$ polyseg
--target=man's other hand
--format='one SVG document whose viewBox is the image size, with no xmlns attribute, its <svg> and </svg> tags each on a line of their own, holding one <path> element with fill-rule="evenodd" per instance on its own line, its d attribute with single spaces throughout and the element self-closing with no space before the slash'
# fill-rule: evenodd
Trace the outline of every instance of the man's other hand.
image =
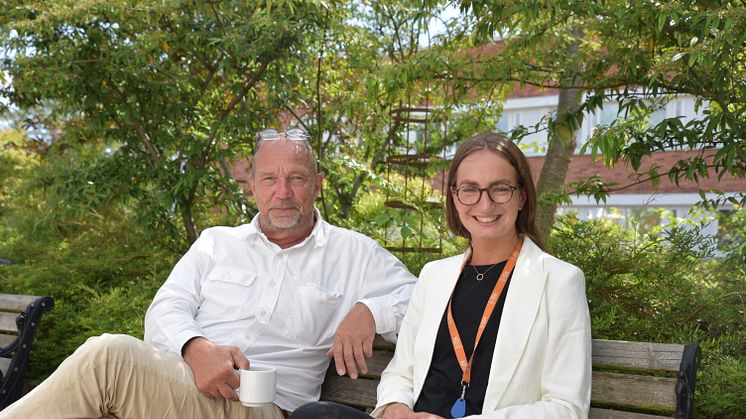
<svg viewBox="0 0 746 419">
<path fill-rule="evenodd" d="M 376 330 L 375 321 L 371 312 L 365 304 L 357 303 L 350 311 L 337 328 L 333 345 L 326 355 L 334 358 L 336 369 L 339 375 L 347 373 L 355 380 L 358 376 L 358 368 L 362 374 L 368 371 L 365 359 L 372 357 L 372 346 Z"/>
<path fill-rule="evenodd" d="M 192 370 L 196 386 L 201 393 L 210 398 L 222 398 L 234 401 L 239 400 L 235 391 L 240 385 L 240 379 L 235 369 L 249 369 L 249 361 L 237 347 L 216 345 L 203 337 L 196 337 L 187 342 L 182 350 L 183 358 Z"/>
</svg>

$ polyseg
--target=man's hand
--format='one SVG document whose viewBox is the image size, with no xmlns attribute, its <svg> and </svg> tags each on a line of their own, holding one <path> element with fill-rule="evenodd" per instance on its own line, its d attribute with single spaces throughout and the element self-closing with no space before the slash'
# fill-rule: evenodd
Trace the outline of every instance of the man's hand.
<svg viewBox="0 0 746 419">
<path fill-rule="evenodd" d="M 365 359 L 372 357 L 372 346 L 376 329 L 373 315 L 365 304 L 357 303 L 350 311 L 340 324 L 336 330 L 334 344 L 326 355 L 334 358 L 336 369 L 339 375 L 347 373 L 355 380 L 358 376 L 358 367 L 362 374 L 368 371 Z"/>
<path fill-rule="evenodd" d="M 192 370 L 196 386 L 201 393 L 210 398 L 224 398 L 236 402 L 238 398 L 234 390 L 240 386 L 240 379 L 235 369 L 249 369 L 249 361 L 237 347 L 216 345 L 203 337 L 196 337 L 187 342 L 182 350 L 183 358 Z"/>
<path fill-rule="evenodd" d="M 390 403 L 383 411 L 382 419 L 445 419 L 440 416 L 434 414 L 423 412 L 416 413 L 407 405 L 400 403 Z"/>
</svg>

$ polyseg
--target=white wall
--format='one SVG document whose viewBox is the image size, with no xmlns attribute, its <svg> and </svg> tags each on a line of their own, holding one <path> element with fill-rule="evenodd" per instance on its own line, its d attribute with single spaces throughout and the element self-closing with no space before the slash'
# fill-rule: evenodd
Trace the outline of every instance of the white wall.
<svg viewBox="0 0 746 419">
<path fill-rule="evenodd" d="M 508 132 L 521 124 L 532 131 L 534 126 L 544 117 L 552 114 L 556 109 L 558 102 L 558 95 L 508 99 L 504 104 L 504 110 L 496 127 L 499 131 Z M 681 95 L 675 97 L 662 108 L 651 115 L 649 119 L 650 123 L 657 123 L 665 118 L 682 117 L 682 122 L 686 123 L 691 119 L 703 116 L 702 108 L 695 110 L 695 97 L 687 95 Z M 609 101 L 594 114 L 590 113 L 585 115 L 583 123 L 577 134 L 578 140 L 577 152 L 598 125 L 608 125 L 617 118 L 618 103 L 614 101 Z M 547 137 L 546 127 L 544 123 L 542 131 L 529 135 L 522 140 L 521 144 L 527 156 L 546 155 Z"/>
<path fill-rule="evenodd" d="M 558 208 L 558 214 L 576 213 L 579 219 L 613 219 L 622 225 L 635 220 L 636 216 L 640 214 L 641 210 L 651 210 L 661 209 L 670 211 L 670 217 L 664 217 L 658 221 L 662 224 L 666 224 L 677 219 L 680 224 L 686 227 L 687 223 L 680 223 L 683 219 L 696 224 L 703 223 L 704 227 L 702 231 L 705 235 L 716 236 L 718 232 L 718 222 L 714 219 L 714 214 L 707 211 L 691 211 L 693 206 L 702 199 L 698 193 L 662 193 L 660 194 L 617 194 L 608 196 L 606 202 L 596 202 L 593 198 L 585 196 L 572 196 L 572 203 Z M 706 199 L 716 199 L 716 194 L 705 194 Z M 731 205 L 727 204 L 720 209 L 732 209 Z"/>
</svg>

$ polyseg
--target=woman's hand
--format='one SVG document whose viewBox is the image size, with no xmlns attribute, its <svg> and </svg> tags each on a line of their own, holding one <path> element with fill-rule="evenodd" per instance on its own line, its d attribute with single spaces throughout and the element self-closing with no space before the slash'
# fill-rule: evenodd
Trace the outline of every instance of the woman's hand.
<svg viewBox="0 0 746 419">
<path fill-rule="evenodd" d="M 390 403 L 384 410 L 382 417 L 382 419 L 445 419 L 440 416 L 424 412 L 415 413 L 409 406 L 401 403 Z"/>
</svg>

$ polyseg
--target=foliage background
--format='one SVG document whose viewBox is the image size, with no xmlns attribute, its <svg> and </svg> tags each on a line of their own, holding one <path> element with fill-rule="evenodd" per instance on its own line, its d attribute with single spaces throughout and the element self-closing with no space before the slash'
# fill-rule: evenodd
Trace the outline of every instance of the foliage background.
<svg viewBox="0 0 746 419">
<path fill-rule="evenodd" d="M 693 160 L 680 162 L 668 176 L 694 179 L 709 174 L 704 156 L 714 150 L 716 174 L 743 177 L 746 168 L 744 68 L 746 8 L 737 2 L 647 2 L 463 1 L 454 3 L 464 13 L 446 21 L 443 33 L 433 35 L 428 28 L 446 2 L 436 0 L 322 1 L 38 1 L 6 0 L 0 19 L 0 109 L 14 104 L 16 127 L 0 133 L 0 256 L 14 263 L 0 266 L 0 292 L 53 295 L 58 305 L 45 319 L 33 353 L 31 379 L 37 383 L 89 336 L 110 331 L 142 336 L 142 319 L 152 295 L 197 233 L 206 226 L 246 222 L 256 210 L 226 170 L 232 162 L 251 153 L 251 133 L 261 127 L 294 121 L 308 128 L 327 179 L 318 206 L 328 221 L 364 232 L 387 245 L 401 239 L 425 247 L 442 247 L 445 256 L 459 252 L 466 244 L 445 234 L 441 211 L 428 209 L 432 189 L 402 184 L 407 175 L 431 177 L 444 167 L 442 160 L 421 171 L 391 170 L 386 157 L 414 149 L 436 154 L 480 130 L 493 129 L 502 109 L 500 103 L 517 83 L 558 87 L 575 101 L 538 127 L 520 127 L 509 134 L 518 142 L 530 130 L 548 130 L 550 145 L 566 154 L 575 150 L 568 142 L 586 112 L 599 110 L 606 99 L 621 100 L 619 124 L 598 129 L 586 149 L 609 164 L 623 161 L 635 166 L 645 154 L 670 148 L 701 151 Z M 550 242 L 556 254 L 585 270 L 595 337 L 701 344 L 704 353 L 695 400 L 698 416 L 746 418 L 744 311 L 746 251 L 746 217 L 738 210 L 722 221 L 725 246 L 712 258 L 710 240 L 672 225 L 645 233 L 602 222 L 580 222 L 569 217 L 554 225 Z M 652 127 L 637 123 L 653 110 L 652 94 L 693 93 L 706 110 L 704 119 L 683 125 L 677 119 L 666 119 Z M 407 125 L 393 117 L 397 108 L 424 102 L 437 108 L 412 145 Z M 544 191 L 550 221 L 556 201 L 568 198 L 562 169 L 541 173 L 552 179 Z M 509 40 L 500 56 L 465 54 L 493 41 L 496 35 Z M 413 273 L 439 254 L 400 254 Z M 611 186 L 595 181 L 572 188 L 602 198 Z M 405 213 L 383 206 L 391 198 L 407 202 L 416 209 Z M 654 168 L 640 175 L 654 180 L 661 175 Z"/>
</svg>

